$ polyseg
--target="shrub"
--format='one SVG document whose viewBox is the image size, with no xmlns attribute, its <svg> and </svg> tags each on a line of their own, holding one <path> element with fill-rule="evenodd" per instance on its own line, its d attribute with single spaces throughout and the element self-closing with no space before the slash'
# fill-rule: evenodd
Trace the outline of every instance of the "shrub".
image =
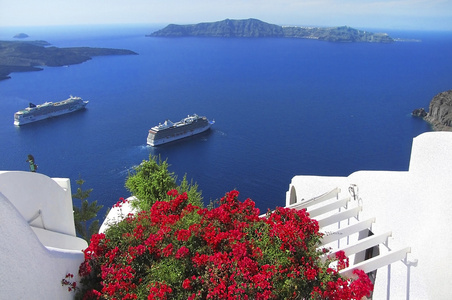
<svg viewBox="0 0 452 300">
<path fill-rule="evenodd" d="M 189 183 L 185 175 L 179 186 L 177 186 L 177 176 L 168 170 L 169 165 L 166 160 L 162 161 L 160 157 L 150 155 L 149 160 L 145 160 L 138 166 L 134 170 L 128 177 L 125 184 L 126 188 L 140 201 L 133 201 L 131 205 L 139 210 L 149 210 L 155 202 L 163 200 L 170 200 L 170 198 L 167 194 L 168 190 L 177 189 L 180 193 L 187 192 L 190 200 L 194 205 L 202 205 L 202 196 L 197 184 L 192 182 Z"/>
<path fill-rule="evenodd" d="M 100 209 L 102 209 L 104 205 L 98 205 L 96 200 L 92 202 L 89 202 L 88 199 L 92 191 L 92 189 L 83 190 L 82 188 L 85 181 L 81 178 L 76 181 L 78 187 L 76 193 L 72 194 L 73 202 L 77 202 L 74 200 L 76 199 L 80 200 L 80 207 L 73 204 L 74 218 L 74 222 L 77 235 L 78 236 L 84 239 L 89 243 L 91 236 L 99 231 L 99 220 L 95 219 Z"/>
<path fill-rule="evenodd" d="M 133 173 L 129 174 L 125 184 L 126 188 L 135 196 L 140 200 L 133 203 L 133 206 L 141 210 L 149 210 L 156 201 L 167 199 L 166 192 L 175 188 L 176 188 L 176 176 L 168 170 L 169 165 L 166 160 L 162 161 L 160 157 L 154 157 L 150 155 L 149 160 L 143 162 L 135 168 Z"/>
<path fill-rule="evenodd" d="M 238 191 L 228 192 L 216 208 L 202 208 L 189 203 L 186 193 L 179 194 L 177 190 L 168 191 L 169 201 L 156 201 L 150 210 L 131 215 L 102 234 L 93 235 L 89 246 L 85 251 L 85 260 L 80 269 L 83 286 L 77 296 L 84 299 L 360 299 L 370 293 L 372 286 L 366 274 L 357 271 L 358 279 L 353 281 L 341 278 L 336 269 L 330 268 L 331 259 L 323 263 L 320 257 L 329 251 L 319 249 L 321 235 L 317 221 L 310 219 L 305 210 L 279 208 L 263 217 L 259 217 L 259 211 L 252 200 L 238 201 Z M 338 265 L 344 265 L 345 256 L 341 256 Z"/>
</svg>

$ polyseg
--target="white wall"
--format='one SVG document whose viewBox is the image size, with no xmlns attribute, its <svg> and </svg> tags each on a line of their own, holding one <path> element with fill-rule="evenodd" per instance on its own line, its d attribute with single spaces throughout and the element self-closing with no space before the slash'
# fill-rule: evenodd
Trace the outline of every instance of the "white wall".
<svg viewBox="0 0 452 300">
<path fill-rule="evenodd" d="M 54 180 L 42 174 L 30 172 L 16 171 L 2 171 L 0 174 L 0 190 L 15 206 L 27 221 L 31 220 L 40 209 L 43 216 L 32 223 L 34 226 L 57 232 L 74 236 L 76 235 L 73 217 L 73 211 L 70 185 L 66 184 L 65 190 Z M 60 183 L 64 179 L 59 179 Z M 64 180 L 69 181 L 69 179 Z"/>
<path fill-rule="evenodd" d="M 135 214 L 136 210 L 131 206 L 131 202 L 135 200 L 136 200 L 135 196 L 131 196 L 125 200 L 128 200 L 120 205 L 121 206 L 112 207 L 109 212 L 105 219 L 101 225 L 99 231 L 99 233 L 105 233 L 107 229 L 113 225 L 118 223 L 128 216 L 130 214 Z"/>
<path fill-rule="evenodd" d="M 0 299 L 73 299 L 74 294 L 67 291 L 67 287 L 61 286 L 61 281 L 67 273 L 71 273 L 77 276 L 73 279 L 78 281 L 78 267 L 84 259 L 83 253 L 79 250 L 74 251 L 48 248 L 44 247 L 30 227 L 15 207 L 5 196 L 0 194 L 0 234 L 2 241 L 0 244 Z"/>
<path fill-rule="evenodd" d="M 74 222 L 71 192 L 69 179 L 60 178 L 54 179 L 38 173 L 15 171 L 0 171 L 0 299 L 73 299 L 74 293 L 69 293 L 66 286 L 61 286 L 61 281 L 69 272 L 75 276 L 72 280 L 78 282 L 78 268 L 85 258 L 82 250 L 87 247 L 87 243 L 82 239 L 76 237 Z"/>
</svg>

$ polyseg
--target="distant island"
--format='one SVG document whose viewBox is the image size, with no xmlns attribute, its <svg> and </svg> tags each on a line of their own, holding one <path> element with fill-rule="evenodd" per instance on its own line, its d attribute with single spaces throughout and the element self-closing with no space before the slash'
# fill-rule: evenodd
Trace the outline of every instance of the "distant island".
<svg viewBox="0 0 452 300">
<path fill-rule="evenodd" d="M 95 56 L 116 55 L 134 55 L 138 54 L 130 50 L 120 49 L 99 48 L 79 47 L 64 48 L 50 47 L 49 43 L 45 41 L 0 41 L 0 80 L 2 80 L 10 78 L 9 74 L 13 72 L 38 71 L 43 70 L 38 66 L 62 66 L 82 63 L 90 59 Z"/>
<path fill-rule="evenodd" d="M 12 38 L 24 39 L 22 38 L 27 38 L 30 36 L 24 33 L 19 33 L 13 36 L 15 37 Z"/>
<path fill-rule="evenodd" d="M 171 24 L 160 30 L 145 36 L 152 37 L 229 37 L 252 38 L 266 37 L 287 38 L 298 38 L 313 39 L 334 42 L 362 42 L 385 43 L 391 43 L 395 40 L 385 33 L 374 33 L 355 29 L 347 26 L 335 27 L 307 27 L 281 26 L 267 23 L 256 19 L 236 20 L 227 19 L 222 21 L 189 25 L 181 25 Z"/>
</svg>

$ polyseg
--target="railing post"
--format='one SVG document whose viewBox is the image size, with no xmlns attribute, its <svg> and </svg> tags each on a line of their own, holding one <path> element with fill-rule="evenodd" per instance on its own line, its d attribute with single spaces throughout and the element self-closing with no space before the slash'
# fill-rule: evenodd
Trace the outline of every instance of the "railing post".
<svg viewBox="0 0 452 300">
<path fill-rule="evenodd" d="M 391 264 L 389 264 L 388 267 L 387 285 L 387 300 L 391 299 L 390 298 L 390 291 L 391 275 Z"/>
<path fill-rule="evenodd" d="M 406 295 L 406 299 L 409 300 L 410 298 L 410 282 L 411 268 L 412 266 L 416 267 L 418 262 L 418 260 L 416 259 L 413 261 L 408 261 L 406 257 L 404 264 L 405 263 L 406 267 L 407 265 L 407 278 Z"/>
</svg>

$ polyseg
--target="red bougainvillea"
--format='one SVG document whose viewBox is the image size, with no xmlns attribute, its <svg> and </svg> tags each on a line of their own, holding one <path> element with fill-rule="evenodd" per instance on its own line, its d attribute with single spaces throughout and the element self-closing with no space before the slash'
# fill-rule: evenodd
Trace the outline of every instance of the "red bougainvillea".
<svg viewBox="0 0 452 300">
<path fill-rule="evenodd" d="M 373 287 L 366 274 L 356 270 L 357 280 L 341 278 L 337 269 L 330 267 L 331 259 L 324 262 L 319 258 L 328 251 L 319 248 L 321 236 L 317 221 L 311 219 L 305 210 L 279 208 L 263 217 L 259 217 L 259 211 L 250 199 L 240 202 L 237 191 L 231 191 L 224 196 L 217 207 L 201 208 L 189 204 L 186 193 L 179 195 L 174 189 L 167 194 L 173 196 L 170 202 L 156 202 L 149 211 L 140 212 L 109 228 L 106 233 L 93 236 L 89 246 L 85 251 L 85 261 L 80 268 L 83 286 L 78 296 L 84 299 L 359 299 L 370 294 Z M 340 252 L 337 258 L 339 268 L 347 267 L 348 259 Z"/>
</svg>

